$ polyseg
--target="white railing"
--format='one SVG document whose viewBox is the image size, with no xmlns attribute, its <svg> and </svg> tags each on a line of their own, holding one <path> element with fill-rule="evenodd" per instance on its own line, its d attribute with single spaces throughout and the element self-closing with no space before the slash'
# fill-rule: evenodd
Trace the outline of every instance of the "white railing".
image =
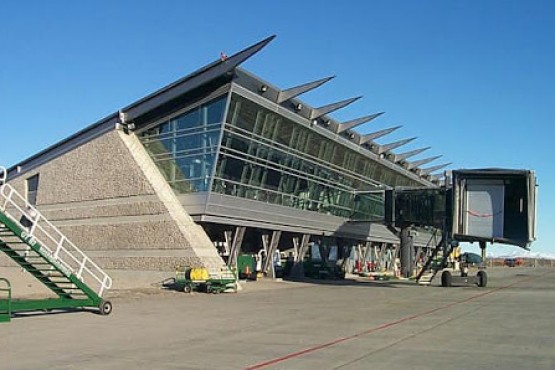
<svg viewBox="0 0 555 370">
<path fill-rule="evenodd" d="M 13 221 L 25 230 L 22 234 L 27 243 L 40 245 L 41 251 L 50 261 L 58 266 L 62 272 L 68 276 L 72 274 L 90 286 L 90 281 L 95 282 L 96 291 L 99 296 L 112 287 L 112 279 L 95 263 L 69 240 L 50 222 L 9 184 L 5 184 L 5 171 L 0 166 L 0 209 Z"/>
</svg>

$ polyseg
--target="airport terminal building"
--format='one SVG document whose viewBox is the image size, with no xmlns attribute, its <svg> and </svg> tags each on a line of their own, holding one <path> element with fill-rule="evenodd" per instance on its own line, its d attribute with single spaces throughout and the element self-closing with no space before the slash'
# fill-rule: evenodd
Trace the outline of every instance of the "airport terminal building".
<svg viewBox="0 0 555 370">
<path fill-rule="evenodd" d="M 328 114 L 353 102 L 356 97 L 314 109 L 297 97 L 327 82 L 328 78 L 281 90 L 238 66 L 272 41 L 272 36 L 228 58 L 224 57 L 130 105 L 10 168 L 7 180 L 74 242 L 107 270 L 173 271 L 176 265 L 203 265 L 215 269 L 225 263 L 222 256 L 244 252 L 256 253 L 263 247 L 268 251 L 294 249 L 296 258 L 302 259 L 308 244 L 315 241 L 346 247 L 363 244 L 389 246 L 398 244 L 398 236 L 378 221 L 384 218 L 382 189 L 396 186 L 437 187 L 440 179 L 432 174 L 443 166 L 420 167 L 438 157 L 412 161 L 408 160 L 428 148 L 401 153 L 393 152 L 411 139 L 380 145 L 375 140 L 393 131 L 396 127 L 362 135 L 355 131 L 356 127 L 379 117 L 381 112 L 345 122 L 337 122 Z M 422 234 L 416 241 L 419 246 L 425 244 L 430 237 Z"/>
</svg>

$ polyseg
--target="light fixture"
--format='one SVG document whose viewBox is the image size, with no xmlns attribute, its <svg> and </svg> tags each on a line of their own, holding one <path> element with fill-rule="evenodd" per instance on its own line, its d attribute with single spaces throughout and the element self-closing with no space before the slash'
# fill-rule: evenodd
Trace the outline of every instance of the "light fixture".
<svg viewBox="0 0 555 370">
<path fill-rule="evenodd" d="M 258 90 L 259 90 L 260 93 L 264 93 L 268 90 L 268 86 L 266 85 L 261 85 Z"/>
<path fill-rule="evenodd" d="M 349 137 L 350 139 L 354 139 L 355 138 L 355 134 L 351 132 L 349 135 Z"/>
<path fill-rule="evenodd" d="M 127 113 L 124 112 L 120 110 L 119 113 L 119 119 L 120 123 L 125 124 L 127 120 Z"/>
<path fill-rule="evenodd" d="M 301 111 L 303 107 L 302 103 L 297 103 L 295 106 L 295 110 L 297 111 Z"/>
</svg>

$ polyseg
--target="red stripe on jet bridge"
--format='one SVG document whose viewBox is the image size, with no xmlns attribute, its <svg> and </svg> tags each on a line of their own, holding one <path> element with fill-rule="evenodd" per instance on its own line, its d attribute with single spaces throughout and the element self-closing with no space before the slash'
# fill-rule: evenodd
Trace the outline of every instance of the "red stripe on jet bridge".
<svg viewBox="0 0 555 370">
<path fill-rule="evenodd" d="M 325 348 L 333 346 L 359 337 L 390 328 L 405 322 L 414 320 L 433 313 L 444 310 L 494 293 L 504 289 L 506 289 L 523 282 L 543 277 L 543 276 L 552 272 L 550 271 L 539 276 L 535 276 L 515 282 L 511 284 L 472 296 L 468 298 L 413 315 L 409 316 L 365 330 L 361 332 L 348 336 L 339 338 L 332 341 L 298 351 L 263 362 L 246 367 L 242 370 L 257 370 L 295 358 L 300 357 L 306 354 L 316 352 Z"/>
</svg>

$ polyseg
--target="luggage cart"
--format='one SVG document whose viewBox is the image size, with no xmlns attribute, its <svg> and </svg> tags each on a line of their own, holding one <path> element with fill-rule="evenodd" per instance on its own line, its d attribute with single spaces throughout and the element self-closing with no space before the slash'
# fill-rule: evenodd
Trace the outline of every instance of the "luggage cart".
<svg viewBox="0 0 555 370">
<path fill-rule="evenodd" d="M 179 267 L 176 271 L 175 283 L 176 289 L 188 293 L 195 291 L 217 294 L 225 292 L 237 292 L 237 281 L 234 273 L 226 268 L 226 271 L 223 271 L 218 274 L 209 274 L 205 268 L 185 267 Z"/>
</svg>

